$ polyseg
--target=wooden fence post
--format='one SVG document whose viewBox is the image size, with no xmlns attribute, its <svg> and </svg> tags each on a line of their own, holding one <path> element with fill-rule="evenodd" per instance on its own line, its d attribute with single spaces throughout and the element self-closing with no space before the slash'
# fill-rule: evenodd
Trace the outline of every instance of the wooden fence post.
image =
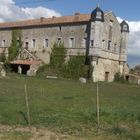
<svg viewBox="0 0 140 140">
<path fill-rule="evenodd" d="M 30 127 L 30 113 L 29 104 L 28 95 L 27 88 L 26 84 L 24 85 L 25 91 L 25 99 L 26 103 L 27 113 L 28 124 Z"/>
<path fill-rule="evenodd" d="M 98 81 L 97 83 L 97 87 L 96 96 L 96 100 L 97 114 L 97 124 L 99 128 L 100 122 L 100 116 L 99 109 L 100 111 L 99 100 L 99 90 Z"/>
</svg>

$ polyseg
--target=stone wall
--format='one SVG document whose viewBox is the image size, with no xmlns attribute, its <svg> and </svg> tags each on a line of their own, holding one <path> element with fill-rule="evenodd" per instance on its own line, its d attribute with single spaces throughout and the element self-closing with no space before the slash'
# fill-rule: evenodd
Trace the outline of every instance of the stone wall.
<svg viewBox="0 0 140 140">
<path fill-rule="evenodd" d="M 120 25 L 118 21 L 112 12 L 105 14 L 105 21 L 103 22 L 96 21 L 94 24 L 94 21 L 91 25 L 91 39 L 95 40 L 94 41 L 94 45 L 93 48 L 90 44 L 90 51 L 89 51 L 91 56 L 97 56 L 108 59 L 117 60 L 119 61 L 120 59 L 120 55 L 121 37 L 121 29 Z M 109 50 L 108 48 L 108 42 L 111 41 L 110 48 Z"/>
<path fill-rule="evenodd" d="M 12 40 L 12 31 L 7 29 L 0 30 L 0 48 L 3 48 L 4 47 L 6 48 L 6 47 L 10 47 L 11 41 Z M 4 43 L 4 42 L 6 42 Z M 4 45 L 5 44 L 5 45 Z"/>
<path fill-rule="evenodd" d="M 108 81 L 110 82 L 114 80 L 114 77 L 115 73 L 119 72 L 119 62 L 117 61 L 106 59 L 99 58 L 97 62 L 96 61 L 92 61 L 93 71 L 92 76 L 93 74 L 93 80 L 94 82 L 101 81 Z"/>
<path fill-rule="evenodd" d="M 83 47 L 83 40 L 86 36 L 86 31 L 87 25 L 85 24 L 74 24 L 76 25 L 71 24 L 69 25 L 63 25 L 59 26 L 59 25 L 54 26 L 50 26 L 26 28 L 22 29 L 22 33 L 23 47 L 26 47 L 26 42 L 28 42 L 29 50 L 32 51 L 46 51 L 50 53 L 51 51 L 52 45 L 53 47 L 54 42 L 58 42 L 58 39 L 61 39 L 61 43 L 62 41 L 67 49 L 68 48 L 70 47 L 69 42 L 70 38 L 74 38 L 74 44 L 73 48 L 69 48 L 71 49 L 75 49 L 77 48 L 80 52 L 80 49 L 85 48 L 86 48 L 86 43 Z M 45 47 L 45 39 L 48 39 L 48 47 Z M 33 38 L 35 41 L 35 46 L 33 46 Z"/>
</svg>

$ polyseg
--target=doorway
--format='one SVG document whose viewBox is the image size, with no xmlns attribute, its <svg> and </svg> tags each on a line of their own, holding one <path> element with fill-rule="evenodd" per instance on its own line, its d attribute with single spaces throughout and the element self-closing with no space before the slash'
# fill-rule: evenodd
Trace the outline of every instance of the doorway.
<svg viewBox="0 0 140 140">
<path fill-rule="evenodd" d="M 21 74 L 26 75 L 27 75 L 27 71 L 30 69 L 30 65 L 17 64 L 12 64 L 10 65 L 11 71 L 11 72 L 18 73 L 18 66 L 20 65 L 22 70 L 21 69 Z"/>
<path fill-rule="evenodd" d="M 107 81 L 108 83 L 109 79 L 109 72 L 105 72 L 105 81 Z"/>
</svg>

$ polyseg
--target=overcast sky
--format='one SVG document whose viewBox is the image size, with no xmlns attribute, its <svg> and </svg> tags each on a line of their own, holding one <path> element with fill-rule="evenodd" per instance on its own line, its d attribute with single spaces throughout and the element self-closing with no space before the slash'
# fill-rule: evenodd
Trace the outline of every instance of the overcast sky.
<svg viewBox="0 0 140 140">
<path fill-rule="evenodd" d="M 92 10 L 99 4 L 103 11 L 113 11 L 120 21 L 122 20 L 120 19 L 125 19 L 128 23 L 130 27 L 130 32 L 128 50 L 128 63 L 131 67 L 135 65 L 140 64 L 140 7 L 140 0 L 29 0 L 0 0 L 0 22 L 15 21 L 19 20 L 35 18 L 44 17 L 60 16 L 67 15 L 71 15 L 75 13 L 75 12 L 86 13 L 91 13 Z"/>
</svg>

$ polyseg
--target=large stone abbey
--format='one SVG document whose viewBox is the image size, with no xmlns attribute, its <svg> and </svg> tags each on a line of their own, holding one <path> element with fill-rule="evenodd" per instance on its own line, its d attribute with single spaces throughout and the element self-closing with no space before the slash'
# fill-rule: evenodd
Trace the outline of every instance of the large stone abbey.
<svg viewBox="0 0 140 140">
<path fill-rule="evenodd" d="M 124 21 L 120 24 L 112 11 L 104 13 L 99 7 L 93 10 L 91 14 L 85 14 L 75 13 L 74 15 L 70 16 L 57 17 L 47 18 L 42 17 L 39 19 L 30 20 L 4 23 L 0 23 L 0 53 L 7 53 L 7 49 L 10 45 L 12 40 L 12 30 L 17 29 L 21 29 L 22 39 L 21 37 L 22 43 L 22 47 L 23 51 L 29 55 L 33 60 L 27 60 L 26 57 L 19 58 L 12 63 L 19 65 L 30 65 L 31 68 L 32 63 L 34 63 L 36 58 L 40 59 L 43 62 L 47 64 L 50 62 L 51 49 L 55 41 L 59 43 L 63 42 L 68 51 L 68 56 L 74 56 L 78 54 L 82 55 L 86 55 L 87 63 L 91 65 L 93 69 L 92 74 L 92 78 L 94 82 L 99 81 L 113 81 L 114 75 L 119 71 L 122 75 L 128 72 L 126 63 L 127 59 L 127 45 L 129 32 L 129 28 L 128 24 Z"/>
</svg>

